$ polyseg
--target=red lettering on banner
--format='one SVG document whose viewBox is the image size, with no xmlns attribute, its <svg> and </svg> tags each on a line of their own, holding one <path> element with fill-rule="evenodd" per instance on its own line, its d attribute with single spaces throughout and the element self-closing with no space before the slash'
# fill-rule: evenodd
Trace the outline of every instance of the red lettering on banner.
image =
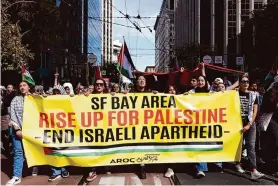
<svg viewBox="0 0 278 186">
<path fill-rule="evenodd" d="M 183 117 L 180 115 L 179 114 L 183 111 L 181 110 L 175 110 L 174 113 L 175 120 L 175 124 L 181 124 L 183 123 L 178 120 Z"/>
<path fill-rule="evenodd" d="M 174 121 L 169 120 L 171 119 L 171 110 L 167 109 L 166 112 L 166 124 L 174 124 Z"/>
<path fill-rule="evenodd" d="M 56 126 L 59 128 L 65 128 L 67 124 L 65 119 L 66 117 L 66 113 L 62 112 L 57 113 L 57 117 L 56 115 L 58 121 L 60 122 L 56 122 Z"/>
<path fill-rule="evenodd" d="M 117 112 L 117 121 L 119 126 L 125 126 L 127 123 L 127 115 L 126 111 L 121 111 Z"/>
<path fill-rule="evenodd" d="M 138 125 L 139 123 L 139 117 L 138 119 L 139 114 L 137 110 L 132 110 L 130 111 L 129 112 L 129 124 L 132 125 L 133 124 Z"/>
<path fill-rule="evenodd" d="M 73 128 L 77 126 L 75 125 L 73 125 L 73 123 L 75 120 L 76 119 L 72 117 L 75 117 L 75 113 L 71 112 L 69 112 L 68 115 L 68 127 L 73 127 Z"/>
<path fill-rule="evenodd" d="M 226 108 L 221 108 L 219 109 L 220 113 L 218 114 L 220 114 L 219 118 L 219 122 L 222 123 L 226 123 L 227 121 L 227 120 L 223 118 L 226 116 L 226 113 L 224 113 L 226 110 Z"/>
<path fill-rule="evenodd" d="M 51 128 L 55 128 L 55 124 L 54 117 L 55 116 L 54 113 L 50 113 L 50 120 Z"/>
<path fill-rule="evenodd" d="M 161 109 L 157 109 L 159 110 L 156 110 L 155 121 L 154 119 L 154 124 L 165 124 L 162 110 Z"/>
<path fill-rule="evenodd" d="M 144 124 L 148 124 L 148 120 L 152 118 L 153 118 L 154 114 L 155 113 L 151 110 L 144 110 Z"/>
<path fill-rule="evenodd" d="M 191 110 L 185 110 L 184 113 L 184 117 L 185 115 L 186 119 L 184 119 L 184 123 L 187 124 L 192 124 L 193 120 L 191 116 L 193 113 L 193 111 Z"/>
<path fill-rule="evenodd" d="M 112 126 L 112 123 L 113 119 L 117 118 L 113 115 L 117 112 L 115 111 L 109 111 L 108 114 L 108 126 Z"/>
<path fill-rule="evenodd" d="M 49 128 L 48 115 L 45 113 L 40 113 L 39 127 L 42 128 L 44 127 L 44 123 L 45 123 L 45 127 L 48 128 Z"/>
<path fill-rule="evenodd" d="M 217 109 L 211 110 L 210 108 L 208 111 L 208 124 L 212 123 L 216 123 L 217 121 L 217 117 L 218 119 L 217 114 Z"/>
</svg>

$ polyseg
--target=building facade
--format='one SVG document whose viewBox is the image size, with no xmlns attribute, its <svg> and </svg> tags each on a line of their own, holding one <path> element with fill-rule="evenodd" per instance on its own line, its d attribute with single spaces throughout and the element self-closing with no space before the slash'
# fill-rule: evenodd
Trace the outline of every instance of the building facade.
<svg viewBox="0 0 278 186">
<path fill-rule="evenodd" d="M 176 47 L 181 47 L 186 44 L 196 43 L 214 48 L 214 56 L 223 56 L 223 65 L 227 67 L 228 61 L 235 64 L 235 59 L 237 56 L 241 56 L 240 43 L 240 37 L 241 29 L 244 25 L 244 21 L 252 15 L 253 10 L 262 8 L 267 2 L 267 0 L 177 0 L 175 14 L 175 43 Z"/>
<path fill-rule="evenodd" d="M 102 65 L 106 66 L 107 64 L 112 63 L 113 47 L 113 6 L 113 0 L 102 0 Z"/>
<path fill-rule="evenodd" d="M 157 17 L 154 28 L 155 30 L 155 48 L 156 46 L 155 55 L 155 70 L 158 72 L 166 72 L 170 71 L 169 66 L 172 60 L 174 60 L 174 46 L 175 40 L 174 42 L 175 29 L 174 24 L 175 18 L 175 1 L 177 0 L 163 0 L 160 12 L 158 16 Z"/>
<path fill-rule="evenodd" d="M 101 0 L 88 0 L 88 47 L 88 52 L 89 56 L 91 54 L 95 55 L 97 59 L 96 64 L 92 64 L 95 65 L 101 65 L 102 63 L 102 22 L 98 20 L 102 17 Z"/>
</svg>

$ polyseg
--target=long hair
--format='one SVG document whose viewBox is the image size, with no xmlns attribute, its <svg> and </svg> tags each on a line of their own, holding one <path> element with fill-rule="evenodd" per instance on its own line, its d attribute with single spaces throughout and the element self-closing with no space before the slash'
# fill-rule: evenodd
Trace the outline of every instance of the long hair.
<svg viewBox="0 0 278 186">
<path fill-rule="evenodd" d="M 209 92 L 208 82 L 206 77 L 202 75 L 198 76 L 197 80 L 200 81 L 198 79 L 201 77 L 203 77 L 205 81 L 205 86 L 203 87 L 198 87 L 198 85 L 195 89 L 195 92 L 198 93 L 205 93 Z"/>
<path fill-rule="evenodd" d="M 103 93 L 108 93 L 108 90 L 106 82 L 103 78 L 97 78 L 94 83 L 94 89 L 93 93 L 97 93 L 96 90 L 96 83 L 99 79 L 100 80 L 103 82 L 104 86 L 104 87 Z"/>
</svg>

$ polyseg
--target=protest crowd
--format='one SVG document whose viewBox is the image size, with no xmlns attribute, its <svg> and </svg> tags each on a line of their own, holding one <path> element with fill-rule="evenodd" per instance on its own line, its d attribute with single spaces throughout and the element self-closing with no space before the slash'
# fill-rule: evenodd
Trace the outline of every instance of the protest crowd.
<svg viewBox="0 0 278 186">
<path fill-rule="evenodd" d="M 155 78 L 155 83 L 149 84 L 144 75 L 137 74 L 135 82 L 124 87 L 120 84 L 115 83 L 108 86 L 105 80 L 101 78 L 97 78 L 93 84 L 86 87 L 78 83 L 76 88 L 69 82 L 59 83 L 59 75 L 55 73 L 55 80 L 53 88 L 38 86 L 32 87 L 27 81 L 23 81 L 16 85 L 1 86 L 1 132 L 2 152 L 9 157 L 13 157 L 13 175 L 12 179 L 6 184 L 10 185 L 14 185 L 21 182 L 24 162 L 24 150 L 22 144 L 22 139 L 24 135 L 21 130 L 22 128 L 23 117 L 24 97 L 31 94 L 40 95 L 45 98 L 54 95 L 67 95 L 72 97 L 77 95 L 88 96 L 91 94 L 110 94 L 115 97 L 117 94 L 142 93 L 149 93 L 182 94 L 186 96 L 190 94 L 203 93 L 220 94 L 225 91 L 234 90 L 238 91 L 240 99 L 241 109 L 243 141 L 242 162 L 231 162 L 232 166 L 240 173 L 244 174 L 247 169 L 251 172 L 251 179 L 257 179 L 261 178 L 265 175 L 257 170 L 258 165 L 265 164 L 275 165 L 271 173 L 278 177 L 278 79 L 278 75 L 273 75 L 271 82 L 264 83 L 250 80 L 247 74 L 243 74 L 236 79 L 233 83 L 225 77 L 218 77 L 211 81 L 206 78 L 205 66 L 202 62 L 199 66 L 201 73 L 196 76 L 190 77 L 190 86 L 181 85 L 179 81 L 185 69 L 181 68 L 174 84 L 168 84 L 164 92 L 157 88 L 157 87 L 166 82 L 160 82 Z M 52 174 L 47 181 L 51 182 L 60 178 L 67 178 L 70 174 L 66 167 L 50 167 Z M 194 163 L 197 178 L 205 177 L 205 172 L 209 171 L 207 163 Z M 97 167 L 88 168 L 88 173 L 87 182 L 93 181 L 97 176 Z M 137 166 L 139 179 L 146 179 L 145 167 L 148 165 L 142 164 Z M 168 167 L 165 163 L 165 177 L 170 177 L 174 175 L 174 167 Z M 223 169 L 222 162 L 215 162 L 218 173 L 223 173 Z M 37 176 L 41 168 L 39 167 L 32 167 L 32 175 Z M 107 175 L 113 173 L 108 166 L 106 168 Z"/>
</svg>

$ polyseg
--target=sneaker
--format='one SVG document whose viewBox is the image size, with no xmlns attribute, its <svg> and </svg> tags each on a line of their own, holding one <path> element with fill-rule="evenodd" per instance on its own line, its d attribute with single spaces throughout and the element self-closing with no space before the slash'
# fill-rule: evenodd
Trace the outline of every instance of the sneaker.
<svg viewBox="0 0 278 186">
<path fill-rule="evenodd" d="M 65 178 L 69 177 L 69 172 L 66 170 L 64 170 L 61 175 L 64 179 Z"/>
<path fill-rule="evenodd" d="M 91 182 L 92 181 L 97 177 L 97 173 L 95 172 L 90 172 L 88 177 L 86 179 L 87 182 Z"/>
<path fill-rule="evenodd" d="M 5 184 L 7 185 L 15 185 L 21 182 L 21 178 L 15 177 L 14 177 Z"/>
<path fill-rule="evenodd" d="M 264 176 L 264 174 L 259 172 L 256 170 L 255 170 L 251 172 L 251 179 L 256 180 L 254 179 L 258 179 Z"/>
<path fill-rule="evenodd" d="M 33 167 L 32 172 L 32 176 L 38 176 L 38 167 Z"/>
<path fill-rule="evenodd" d="M 240 166 L 242 165 L 238 164 L 234 167 L 236 168 L 237 172 L 241 173 L 245 173 L 245 170 Z"/>
<path fill-rule="evenodd" d="M 54 181 L 62 177 L 61 176 L 60 174 L 58 175 L 51 175 L 48 180 L 50 182 Z"/>
<path fill-rule="evenodd" d="M 242 152 L 242 156 L 245 157 L 247 157 L 247 149 L 244 149 Z"/>
<path fill-rule="evenodd" d="M 202 171 L 198 171 L 197 174 L 197 178 L 200 178 L 205 177 L 205 173 Z"/>
<path fill-rule="evenodd" d="M 173 175 L 174 177 L 174 173 L 172 169 L 170 168 L 168 168 L 167 171 L 164 176 L 168 178 L 172 177 Z"/>
</svg>

